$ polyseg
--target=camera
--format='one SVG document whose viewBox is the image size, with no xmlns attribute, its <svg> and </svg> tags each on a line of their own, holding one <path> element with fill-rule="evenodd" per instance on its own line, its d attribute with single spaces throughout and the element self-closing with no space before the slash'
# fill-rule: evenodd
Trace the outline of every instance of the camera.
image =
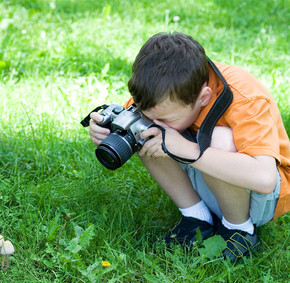
<svg viewBox="0 0 290 283">
<path fill-rule="evenodd" d="M 99 126 L 108 128 L 111 132 L 107 138 L 106 138 L 100 143 L 95 152 L 97 158 L 102 165 L 110 170 L 114 170 L 120 167 L 136 152 L 141 148 L 148 139 L 141 139 L 140 134 L 145 130 L 154 125 L 153 121 L 148 118 L 141 113 L 134 104 L 126 109 L 118 104 L 112 104 L 101 108 L 105 109 L 100 113 L 104 118 L 102 122 L 98 123 Z"/>
</svg>

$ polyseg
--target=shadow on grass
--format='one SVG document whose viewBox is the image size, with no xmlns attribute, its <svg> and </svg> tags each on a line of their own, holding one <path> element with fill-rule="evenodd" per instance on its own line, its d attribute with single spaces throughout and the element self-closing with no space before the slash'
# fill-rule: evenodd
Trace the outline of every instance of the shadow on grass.
<svg viewBox="0 0 290 283">
<path fill-rule="evenodd" d="M 41 134 L 40 130 L 36 138 L 21 133 L 0 138 L 0 232 L 15 243 L 18 258 L 14 261 L 15 276 L 21 276 L 19 265 L 31 270 L 21 278 L 30 278 L 32 272 L 52 281 L 55 272 L 60 276 L 81 276 L 77 271 L 77 265 L 73 262 L 74 269 L 70 270 L 66 267 L 66 259 L 60 256 L 68 254 L 67 249 L 72 240 L 75 239 L 76 227 L 85 229 L 92 223 L 95 225 L 91 244 L 78 253 L 74 253 L 75 257 L 82 257 L 87 266 L 103 258 L 115 264 L 114 268 L 118 273 L 124 272 L 124 266 L 135 270 L 135 276 L 144 276 L 138 273 L 140 267 L 138 259 L 152 257 L 152 262 L 159 260 L 157 267 L 141 260 L 142 265 L 149 265 L 146 272 L 156 271 L 168 272 L 168 265 L 163 266 L 165 261 L 174 260 L 172 267 L 177 266 L 176 273 L 184 278 L 184 272 L 188 271 L 187 276 L 193 276 L 191 271 L 193 265 L 195 268 L 204 270 L 206 267 L 207 273 L 216 274 L 216 270 L 211 270 L 214 263 L 202 261 L 200 265 L 198 257 L 188 256 L 178 249 L 169 252 L 164 250 L 165 254 L 155 254 L 152 247 L 157 238 L 165 234 L 174 225 L 179 217 L 179 212 L 166 195 L 161 191 L 135 155 L 124 166 L 115 171 L 110 171 L 99 165 L 94 155 L 94 147 L 87 138 L 77 137 L 76 133 L 71 133 L 71 136 L 63 139 L 48 134 Z M 267 269 L 273 266 L 271 260 L 286 256 L 287 248 L 286 240 L 285 241 L 286 221 L 289 217 L 280 218 L 259 229 L 263 233 L 263 251 L 253 259 L 258 260 L 259 265 L 263 264 Z M 65 224 L 65 215 L 71 213 L 72 217 L 61 236 L 60 240 L 61 253 L 59 257 L 63 264 L 56 260 L 55 247 L 61 227 Z M 251 273 L 252 265 L 249 259 L 242 267 L 246 268 L 245 274 L 252 274 L 252 278 L 260 278 L 260 274 Z M 226 279 L 230 266 L 226 263 L 217 263 L 220 271 Z M 282 275 L 282 269 L 273 274 L 273 277 Z M 184 263 L 188 259 L 194 259 L 193 262 Z M 282 261 L 286 270 L 287 261 Z M 24 264 L 26 256 L 30 260 Z M 183 270 L 180 271 L 181 261 Z M 44 270 L 50 272 L 45 275 Z"/>
<path fill-rule="evenodd" d="M 46 221 L 50 222 L 58 215 L 69 213 L 73 214 L 73 219 L 83 226 L 93 223 L 99 227 L 101 235 L 104 240 L 109 238 L 105 234 L 114 226 L 111 237 L 115 237 L 122 231 L 135 231 L 140 237 L 145 229 L 155 234 L 166 228 L 164 219 L 172 221 L 172 211 L 176 211 L 170 199 L 159 189 L 135 155 L 123 166 L 115 171 L 108 170 L 98 163 L 94 153 L 95 148 L 90 141 L 77 138 L 63 139 L 51 136 L 47 137 L 39 135 L 37 140 L 30 136 L 14 138 L 9 140 L 1 138 L 0 159 L 1 168 L 0 173 L 2 180 L 0 187 L 0 193 L 2 200 L 0 204 L 1 218 L 0 225 L 9 235 L 21 233 L 27 229 L 27 234 L 32 233 L 33 225 L 38 225 Z M 160 228 L 159 225 L 160 221 L 164 224 Z M 22 227 L 26 221 L 25 229 Z"/>
</svg>

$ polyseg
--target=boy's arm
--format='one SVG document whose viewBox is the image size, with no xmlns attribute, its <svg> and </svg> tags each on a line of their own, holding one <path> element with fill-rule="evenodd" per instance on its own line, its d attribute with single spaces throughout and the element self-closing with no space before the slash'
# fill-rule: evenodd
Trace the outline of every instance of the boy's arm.
<svg viewBox="0 0 290 283">
<path fill-rule="evenodd" d="M 191 165 L 202 172 L 229 184 L 261 193 L 270 193 L 274 190 L 276 182 L 276 166 L 275 159 L 270 156 L 250 156 L 246 154 L 235 152 L 229 152 L 215 148 L 208 148 L 200 159 Z M 167 149 L 172 153 L 183 158 L 196 159 L 199 155 L 199 148 L 197 144 L 189 141 L 182 136 L 175 130 L 169 128 L 166 124 L 154 121 L 166 129 L 166 134 L 165 141 Z M 152 136 L 156 136 L 148 141 L 147 141 L 139 153 L 141 156 L 146 155 L 153 157 L 160 157 L 165 155 L 161 148 L 162 139 L 161 137 L 160 130 L 156 128 L 150 128 L 142 133 L 142 138 Z"/>
<path fill-rule="evenodd" d="M 274 190 L 276 183 L 276 163 L 274 158 L 270 156 L 249 156 L 249 155 L 236 152 L 226 152 L 218 149 L 208 148 L 200 159 L 191 165 L 195 168 L 213 177 L 236 186 L 261 193 L 270 193 Z M 195 152 L 199 152 L 198 148 Z"/>
</svg>

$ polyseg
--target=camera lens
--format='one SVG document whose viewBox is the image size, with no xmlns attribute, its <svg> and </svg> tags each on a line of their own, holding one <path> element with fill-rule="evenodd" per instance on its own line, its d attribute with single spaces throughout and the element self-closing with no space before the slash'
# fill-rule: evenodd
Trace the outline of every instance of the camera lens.
<svg viewBox="0 0 290 283">
<path fill-rule="evenodd" d="M 105 145 L 101 145 L 97 148 L 96 153 L 96 155 L 101 164 L 107 168 L 113 170 L 119 168 L 122 164 L 120 159 L 118 155 L 114 150 L 109 147 L 108 147 Z"/>
<path fill-rule="evenodd" d="M 96 155 L 101 164 L 110 170 L 114 170 L 122 166 L 137 150 L 137 146 L 135 143 L 135 139 L 130 133 L 121 131 L 117 133 L 116 132 L 111 134 L 100 144 L 96 150 Z"/>
</svg>

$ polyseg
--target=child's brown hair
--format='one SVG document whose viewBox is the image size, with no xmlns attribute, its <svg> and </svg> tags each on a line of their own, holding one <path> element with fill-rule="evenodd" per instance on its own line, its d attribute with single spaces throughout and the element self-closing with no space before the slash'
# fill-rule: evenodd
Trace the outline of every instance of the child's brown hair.
<svg viewBox="0 0 290 283">
<path fill-rule="evenodd" d="M 194 104 L 205 82 L 208 82 L 209 77 L 207 57 L 203 48 L 199 43 L 190 36 L 180 33 L 158 33 L 152 37 L 143 45 L 136 58 L 132 68 L 132 76 L 128 83 L 129 90 L 135 102 L 140 110 L 148 110 L 168 97 L 173 101 L 178 101 L 187 104 Z"/>
</svg>

